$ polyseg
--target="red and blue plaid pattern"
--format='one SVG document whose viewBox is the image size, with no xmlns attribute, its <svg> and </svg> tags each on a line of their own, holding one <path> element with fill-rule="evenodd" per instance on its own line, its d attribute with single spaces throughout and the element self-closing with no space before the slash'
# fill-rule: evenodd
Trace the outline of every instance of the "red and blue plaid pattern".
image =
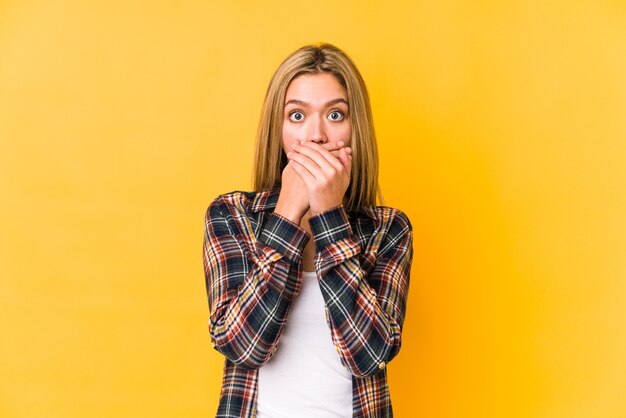
<svg viewBox="0 0 626 418">
<path fill-rule="evenodd" d="M 400 348 L 402 326 L 406 310 L 412 254 L 412 227 L 406 215 L 399 210 L 383 206 L 365 207 L 358 211 L 348 213 L 342 205 L 310 218 L 312 237 L 298 225 L 273 212 L 278 199 L 279 189 L 261 192 L 234 192 L 218 196 L 207 209 L 206 215 L 203 260 L 210 315 L 208 327 L 214 348 L 226 357 L 220 401 L 216 417 L 254 417 L 256 413 L 257 371 L 275 352 L 292 303 L 301 288 L 302 250 L 310 238 L 314 239 L 316 250 L 314 262 L 326 308 L 326 316 L 332 339 L 343 364 L 353 375 L 353 417 L 384 418 L 393 417 L 385 365 L 396 356 Z"/>
</svg>

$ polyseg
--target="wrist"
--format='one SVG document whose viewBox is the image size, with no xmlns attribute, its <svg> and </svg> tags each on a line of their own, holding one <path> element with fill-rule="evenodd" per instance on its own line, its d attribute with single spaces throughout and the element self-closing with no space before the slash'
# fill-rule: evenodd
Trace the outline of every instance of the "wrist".
<svg viewBox="0 0 626 418">
<path fill-rule="evenodd" d="M 311 215 L 313 216 L 328 211 L 337 207 L 343 204 L 343 202 L 332 202 L 328 203 L 313 207 L 313 204 L 310 209 L 311 209 Z"/>
<path fill-rule="evenodd" d="M 296 208 L 290 207 L 286 205 L 279 199 L 275 208 L 274 213 L 275 213 L 289 220 L 295 224 L 299 225 L 305 212 L 300 211 Z"/>
</svg>

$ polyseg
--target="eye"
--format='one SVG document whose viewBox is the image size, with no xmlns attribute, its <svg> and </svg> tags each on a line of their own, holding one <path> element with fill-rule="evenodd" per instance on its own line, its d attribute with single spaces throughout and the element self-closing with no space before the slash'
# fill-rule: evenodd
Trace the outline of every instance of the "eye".
<svg viewBox="0 0 626 418">
<path fill-rule="evenodd" d="M 289 114 L 289 119 L 294 122 L 298 122 L 303 120 L 304 116 L 304 114 L 300 111 L 294 111 Z"/>
<path fill-rule="evenodd" d="M 330 112 L 330 114 L 328 116 L 329 119 L 333 121 L 339 121 L 343 120 L 344 116 L 342 112 L 340 111 L 336 111 L 337 110 Z"/>
</svg>

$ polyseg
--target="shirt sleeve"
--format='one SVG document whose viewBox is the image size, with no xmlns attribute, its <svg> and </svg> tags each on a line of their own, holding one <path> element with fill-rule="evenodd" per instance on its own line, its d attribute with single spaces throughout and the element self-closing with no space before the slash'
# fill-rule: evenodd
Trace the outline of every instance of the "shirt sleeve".
<svg viewBox="0 0 626 418">
<path fill-rule="evenodd" d="M 290 304 L 300 285 L 297 270 L 301 266 L 302 250 L 309 238 L 306 231 L 282 216 L 272 213 L 265 223 L 256 241 L 254 241 L 249 221 L 243 213 L 231 203 L 219 198 L 209 206 L 206 213 L 203 252 L 205 279 L 210 313 L 209 331 L 214 348 L 235 364 L 252 369 L 260 367 L 271 357 L 286 319 Z"/>
<path fill-rule="evenodd" d="M 388 362 L 396 356 L 400 349 L 402 328 L 406 309 L 412 256 L 412 227 L 409 220 L 403 212 L 393 209 L 384 212 L 382 222 L 387 226 L 382 228 L 383 232 L 373 237 L 378 242 L 375 260 L 368 259 L 372 255 L 361 255 L 358 238 L 353 234 L 345 208 L 341 205 L 309 218 L 316 247 L 315 264 L 320 283 L 320 287 L 327 306 L 332 337 L 344 365 L 357 377 L 369 376 L 383 370 Z M 364 270 L 364 260 L 375 264 Z"/>
</svg>

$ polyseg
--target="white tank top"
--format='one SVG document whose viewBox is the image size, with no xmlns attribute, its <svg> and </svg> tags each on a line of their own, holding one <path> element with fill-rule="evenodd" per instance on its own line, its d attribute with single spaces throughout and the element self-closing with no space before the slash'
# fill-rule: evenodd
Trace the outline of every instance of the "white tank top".
<svg viewBox="0 0 626 418">
<path fill-rule="evenodd" d="M 292 303 L 285 327 L 280 337 L 276 352 L 269 361 L 258 370 L 257 418 L 326 418 L 333 417 L 352 418 L 352 375 L 343 365 L 331 339 L 331 335 L 325 316 L 325 305 L 315 272 L 303 272 L 301 291 Z"/>
</svg>

